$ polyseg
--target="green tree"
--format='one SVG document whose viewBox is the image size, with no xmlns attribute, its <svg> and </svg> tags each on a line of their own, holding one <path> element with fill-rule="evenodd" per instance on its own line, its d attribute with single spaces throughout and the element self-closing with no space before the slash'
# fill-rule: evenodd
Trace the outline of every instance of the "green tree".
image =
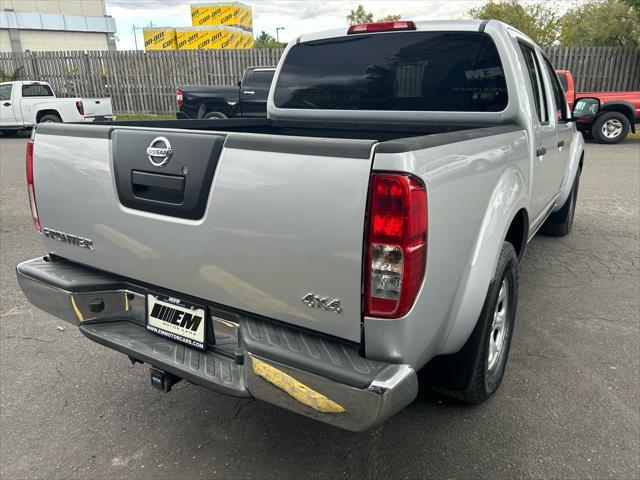
<svg viewBox="0 0 640 480">
<path fill-rule="evenodd" d="M 640 9 L 638 0 L 597 0 L 571 9 L 562 17 L 560 35 L 560 43 L 564 45 L 623 46 L 640 46 Z"/>
<path fill-rule="evenodd" d="M 365 11 L 364 7 L 360 3 L 357 8 L 353 10 L 351 10 L 347 17 L 347 21 L 348 21 L 350 25 L 358 24 L 369 23 L 373 22 L 373 13 Z"/>
<path fill-rule="evenodd" d="M 285 45 L 276 40 L 273 36 L 262 30 L 261 32 L 256 38 L 254 42 L 254 48 L 281 48 Z"/>
<path fill-rule="evenodd" d="M 347 20 L 350 25 L 368 23 L 374 22 L 374 16 L 373 12 L 367 12 L 361 4 L 359 4 L 356 9 L 351 10 L 347 16 Z M 375 20 L 378 22 L 399 20 L 402 16 L 399 14 L 390 14 Z"/>
<path fill-rule="evenodd" d="M 550 45 L 557 41 L 559 31 L 560 19 L 553 5 L 547 2 L 533 3 L 525 3 L 518 0 L 491 0 L 482 6 L 470 9 L 467 13 L 473 18 L 485 20 L 494 19 L 502 21 L 518 29 L 540 45 Z"/>
</svg>

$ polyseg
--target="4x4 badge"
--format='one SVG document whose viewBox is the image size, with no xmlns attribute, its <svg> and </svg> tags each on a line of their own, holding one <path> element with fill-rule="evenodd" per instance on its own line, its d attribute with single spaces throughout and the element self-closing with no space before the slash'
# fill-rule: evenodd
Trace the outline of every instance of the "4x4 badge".
<svg viewBox="0 0 640 480">
<path fill-rule="evenodd" d="M 319 308 L 325 310 L 332 311 L 336 314 L 340 314 L 342 312 L 341 301 L 339 298 L 329 301 L 328 297 L 321 297 L 311 292 L 306 294 L 306 295 L 300 300 L 308 306 L 312 308 Z"/>
</svg>

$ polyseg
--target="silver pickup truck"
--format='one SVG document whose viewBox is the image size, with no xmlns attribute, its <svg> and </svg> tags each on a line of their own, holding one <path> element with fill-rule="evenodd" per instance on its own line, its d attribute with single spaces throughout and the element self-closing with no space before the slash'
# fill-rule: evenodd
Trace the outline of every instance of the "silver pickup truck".
<svg viewBox="0 0 640 480">
<path fill-rule="evenodd" d="M 253 397 L 345 429 L 364 430 L 386 419 L 414 400 L 421 385 L 432 387 L 468 402 L 480 403 L 496 391 L 503 377 L 516 315 L 520 261 L 528 242 L 538 230 L 558 236 L 571 231 L 583 158 L 583 138 L 574 125 L 576 117 L 596 114 L 600 103 L 591 97 L 579 100 L 569 113 L 559 80 L 545 54 L 522 33 L 498 21 L 417 22 L 397 21 L 363 25 L 302 36 L 289 44 L 277 68 L 270 91 L 267 119 L 194 120 L 82 125 L 38 124 L 27 149 L 27 179 L 32 216 L 47 255 L 17 265 L 18 283 L 32 304 L 73 324 L 89 339 L 127 355 L 132 362 L 150 364 L 152 385 L 165 391 L 181 379 L 236 397 Z"/>
</svg>

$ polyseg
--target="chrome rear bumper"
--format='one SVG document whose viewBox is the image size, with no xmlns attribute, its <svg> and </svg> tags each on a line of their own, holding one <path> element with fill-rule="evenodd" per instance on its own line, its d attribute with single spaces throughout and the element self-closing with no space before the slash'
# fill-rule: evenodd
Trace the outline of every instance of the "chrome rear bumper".
<svg viewBox="0 0 640 480">
<path fill-rule="evenodd" d="M 204 352 L 194 350 L 148 332 L 145 328 L 145 303 L 146 287 L 112 275 L 60 259 L 54 261 L 37 258 L 17 266 L 17 278 L 21 288 L 31 303 L 45 311 L 79 327 L 81 332 L 90 339 L 136 359 L 208 388 L 228 395 L 257 398 L 323 422 L 354 431 L 365 430 L 385 420 L 412 402 L 418 392 L 416 372 L 409 365 L 375 362 L 361 357 L 356 346 L 235 312 L 226 312 L 218 306 L 210 305 L 210 320 L 216 344 Z"/>
</svg>

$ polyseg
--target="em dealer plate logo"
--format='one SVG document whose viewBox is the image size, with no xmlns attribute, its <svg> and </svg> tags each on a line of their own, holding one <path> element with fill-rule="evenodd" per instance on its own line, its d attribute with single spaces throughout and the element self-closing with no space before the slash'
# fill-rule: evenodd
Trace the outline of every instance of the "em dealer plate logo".
<svg viewBox="0 0 640 480">
<path fill-rule="evenodd" d="M 173 150 L 169 141 L 166 137 L 159 136 L 154 139 L 146 150 L 147 156 L 152 165 L 158 167 L 162 167 L 168 163 L 173 154 Z"/>
</svg>

